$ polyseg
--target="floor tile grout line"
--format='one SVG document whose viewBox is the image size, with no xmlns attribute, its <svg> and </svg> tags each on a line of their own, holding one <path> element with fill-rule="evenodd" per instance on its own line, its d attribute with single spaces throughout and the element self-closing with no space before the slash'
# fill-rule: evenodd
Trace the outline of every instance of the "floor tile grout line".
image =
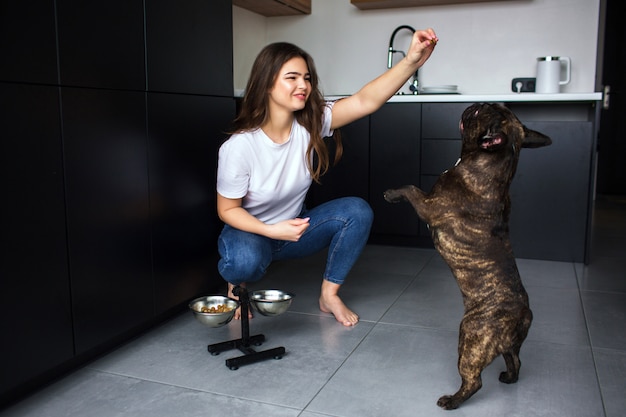
<svg viewBox="0 0 626 417">
<path fill-rule="evenodd" d="M 147 382 L 167 387 L 172 387 L 194 392 L 219 396 L 220 397 L 228 398 L 260 404 L 268 405 L 286 409 L 303 411 L 305 410 L 298 407 L 291 406 L 262 401 L 250 398 L 246 398 L 239 396 L 206 390 L 188 386 L 160 381 L 121 373 L 94 368 L 88 368 L 90 371 L 119 377 L 132 379 L 138 381 Z"/>
<path fill-rule="evenodd" d="M 607 410 L 605 396 L 601 384 L 597 361 L 596 358 L 596 352 L 590 330 L 589 319 L 583 296 L 584 291 L 581 287 L 581 282 L 585 278 L 579 275 L 575 265 L 573 265 L 574 272 L 576 279 L 576 284 L 578 291 L 578 296 L 584 320 L 587 338 L 590 348 L 591 358 L 592 360 L 596 386 L 599 394 L 604 416 L 607 417 Z M 592 215 L 597 218 L 598 212 L 595 206 Z M 592 222 L 597 224 L 595 217 Z M 593 253 L 593 248 L 590 249 Z M 583 269 L 583 275 L 584 273 L 584 267 Z"/>
<path fill-rule="evenodd" d="M 354 347 L 338 365 L 337 367 L 315 393 L 311 397 L 309 401 L 305 404 L 300 413 L 301 414 L 306 411 L 311 404 L 323 390 L 330 382 L 337 373 L 344 365 L 346 362 L 354 353 L 358 348 L 371 333 L 376 327 L 376 322 L 363 336 L 361 339 Z"/>
<path fill-rule="evenodd" d="M 373 323 L 372 327 L 365 333 L 361 339 L 339 364 L 335 370 L 321 386 L 301 411 L 305 412 L 309 406 L 317 397 L 339 371 L 352 356 L 359 347 L 367 338 L 376 327 L 380 324 L 387 325 L 383 321 L 381 324 L 381 320 L 384 316 L 387 313 L 403 294 L 409 286 L 417 280 L 420 274 L 432 260 L 434 257 L 434 252 L 428 260 L 414 275 L 414 276 L 404 287 L 399 293 L 397 297 L 390 303 L 388 308 L 381 314 L 379 319 L 375 321 L 366 321 L 369 323 Z"/>
</svg>

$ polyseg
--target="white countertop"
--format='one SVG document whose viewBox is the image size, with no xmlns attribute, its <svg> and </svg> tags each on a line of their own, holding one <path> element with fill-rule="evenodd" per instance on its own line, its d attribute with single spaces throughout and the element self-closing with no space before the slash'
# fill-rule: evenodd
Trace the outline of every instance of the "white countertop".
<svg viewBox="0 0 626 417">
<path fill-rule="evenodd" d="M 568 93 L 548 94 L 526 93 L 492 94 L 434 94 L 412 95 L 396 95 L 389 99 L 388 102 L 473 102 L 567 102 L 590 101 L 599 101 L 603 99 L 601 91 L 591 93 Z M 346 96 L 326 96 L 326 100 L 336 100 Z"/>
</svg>

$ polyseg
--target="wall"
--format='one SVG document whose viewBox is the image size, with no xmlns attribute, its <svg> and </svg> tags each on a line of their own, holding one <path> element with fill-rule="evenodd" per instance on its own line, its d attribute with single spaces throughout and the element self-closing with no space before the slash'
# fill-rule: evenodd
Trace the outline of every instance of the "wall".
<svg viewBox="0 0 626 417">
<path fill-rule="evenodd" d="M 536 57 L 548 55 L 570 56 L 572 63 L 572 76 L 570 84 L 562 87 L 562 92 L 594 92 L 600 0 L 508 0 L 480 3 L 363 11 L 352 5 L 349 0 L 312 0 L 312 14 L 306 16 L 266 17 L 233 7 L 234 49 L 234 89 L 244 89 L 256 53 L 267 43 L 278 41 L 288 41 L 298 44 L 314 57 L 325 95 L 351 94 L 386 69 L 387 53 L 390 35 L 398 25 L 408 24 L 416 28 L 434 27 L 440 39 L 436 52 L 420 71 L 421 84 L 427 86 L 446 84 L 457 84 L 461 92 L 469 94 L 510 93 L 511 80 L 515 77 L 535 77 Z M 395 49 L 407 49 L 410 31 L 400 31 L 396 37 Z"/>
<path fill-rule="evenodd" d="M 233 75 L 235 92 L 245 89 L 249 74 L 255 58 L 258 53 L 267 42 L 267 37 L 266 30 L 269 19 L 257 14 L 233 5 Z"/>
</svg>

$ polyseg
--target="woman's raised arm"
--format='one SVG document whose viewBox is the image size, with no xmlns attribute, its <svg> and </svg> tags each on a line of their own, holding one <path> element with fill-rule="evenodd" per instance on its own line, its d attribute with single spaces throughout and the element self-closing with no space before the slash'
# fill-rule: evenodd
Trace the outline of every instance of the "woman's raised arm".
<svg viewBox="0 0 626 417">
<path fill-rule="evenodd" d="M 424 30 L 419 30 L 414 33 L 406 56 L 394 66 L 375 79 L 368 83 L 353 95 L 339 100 L 335 104 L 332 111 L 332 129 L 339 128 L 356 120 L 372 113 L 377 110 L 398 91 L 423 64 L 428 60 L 434 49 L 438 39 L 432 28 Z"/>
</svg>

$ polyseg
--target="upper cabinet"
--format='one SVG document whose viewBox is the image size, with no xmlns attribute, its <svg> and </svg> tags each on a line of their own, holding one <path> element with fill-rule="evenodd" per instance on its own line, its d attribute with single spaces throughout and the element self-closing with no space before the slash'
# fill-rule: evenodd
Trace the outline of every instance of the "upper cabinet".
<svg viewBox="0 0 626 417">
<path fill-rule="evenodd" d="M 311 14 L 311 0 L 233 0 L 231 4 L 249 10 L 267 17 L 277 16 L 300 15 Z"/>
<path fill-rule="evenodd" d="M 421 6 L 440 5 L 452 4 L 471 3 L 493 1 L 497 0 L 351 0 L 351 4 L 363 10 L 376 9 L 411 7 Z"/>
<path fill-rule="evenodd" d="M 228 96 L 232 97 L 233 93 L 232 11 L 232 3 L 228 0 L 183 0 L 145 0 L 146 34 L 147 90 L 151 92 L 160 92 Z"/>
<path fill-rule="evenodd" d="M 46 0 L 32 0 L 27 2 L 19 1 L 2 2 L 0 9 L 0 56 L 2 60 L 0 67 L 0 81 L 51 84 L 58 82 L 57 58 L 55 24 L 55 15 L 54 2 Z"/>
<path fill-rule="evenodd" d="M 145 90 L 144 17 L 144 0 L 113 0 L 104 2 L 57 0 L 56 5 L 60 83 L 65 86 L 133 90 Z"/>
</svg>

